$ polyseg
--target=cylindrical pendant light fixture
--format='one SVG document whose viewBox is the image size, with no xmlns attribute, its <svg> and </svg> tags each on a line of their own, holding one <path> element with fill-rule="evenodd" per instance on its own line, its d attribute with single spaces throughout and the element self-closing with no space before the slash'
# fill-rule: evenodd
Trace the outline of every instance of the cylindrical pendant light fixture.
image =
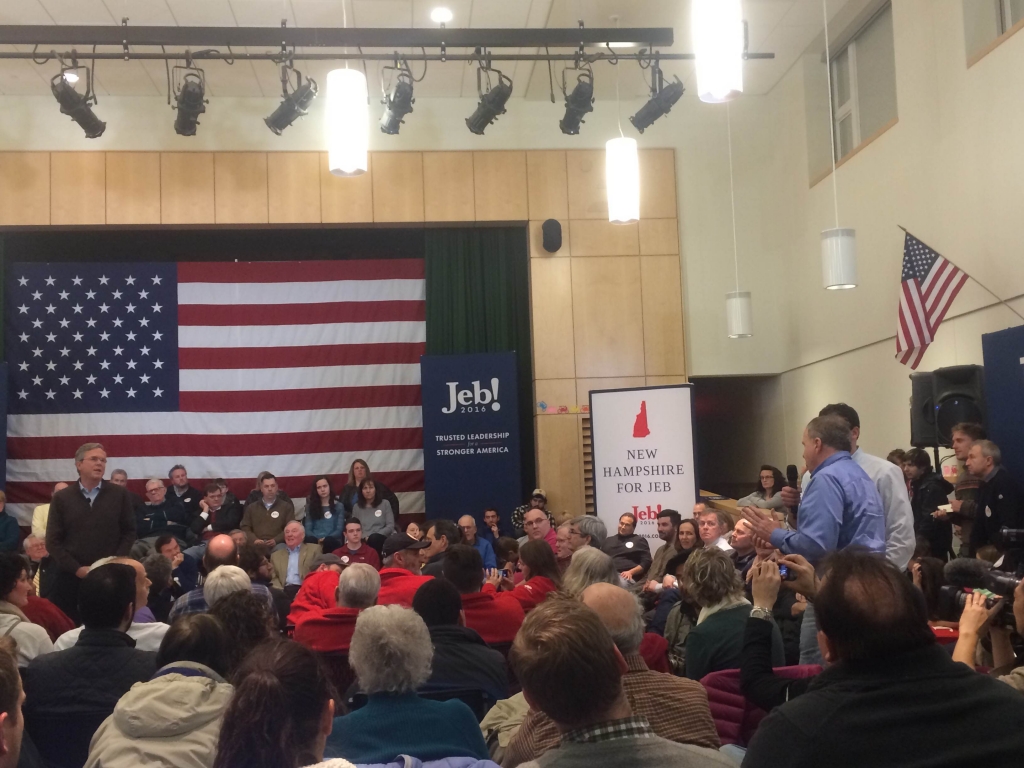
<svg viewBox="0 0 1024 768">
<path fill-rule="evenodd" d="M 745 338 L 753 336 L 751 292 L 747 291 L 735 291 L 726 293 L 727 330 L 729 338 Z"/>
<path fill-rule="evenodd" d="M 823 285 L 826 289 L 833 290 L 851 289 L 857 286 L 856 250 L 856 237 L 854 229 L 847 228 L 827 229 L 821 233 L 821 252 Z"/>
<path fill-rule="evenodd" d="M 327 74 L 326 128 L 330 173 L 340 176 L 356 176 L 365 173 L 368 168 L 368 150 L 369 128 L 368 100 L 366 79 L 362 72 L 354 69 L 335 69 Z"/>
<path fill-rule="evenodd" d="M 691 19 L 692 41 L 696 59 L 696 70 L 699 99 L 704 102 L 717 103 L 733 100 L 742 93 L 745 38 L 740 0 L 692 0 L 692 14 Z"/>
<path fill-rule="evenodd" d="M 630 223 L 639 221 L 640 195 L 638 152 L 636 139 L 619 137 L 606 142 L 606 183 L 610 223 Z"/>
</svg>

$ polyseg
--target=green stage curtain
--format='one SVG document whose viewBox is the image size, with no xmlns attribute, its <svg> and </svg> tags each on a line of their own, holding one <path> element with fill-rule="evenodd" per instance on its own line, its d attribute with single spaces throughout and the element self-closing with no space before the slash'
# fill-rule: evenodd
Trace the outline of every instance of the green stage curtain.
<svg viewBox="0 0 1024 768">
<path fill-rule="evenodd" d="M 526 227 L 502 227 L 470 229 L 427 229 L 425 234 L 426 310 L 426 354 L 455 354 L 514 351 L 517 356 L 522 488 L 522 499 L 527 499 L 536 482 L 534 454 L 533 401 L 528 244 Z"/>
</svg>

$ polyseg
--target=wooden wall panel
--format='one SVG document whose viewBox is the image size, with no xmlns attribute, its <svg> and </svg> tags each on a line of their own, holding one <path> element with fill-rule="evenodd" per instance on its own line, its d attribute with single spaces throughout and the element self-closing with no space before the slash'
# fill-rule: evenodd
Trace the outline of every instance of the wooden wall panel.
<svg viewBox="0 0 1024 768">
<path fill-rule="evenodd" d="M 652 256 L 641 258 L 644 349 L 646 371 L 647 375 L 685 375 L 682 305 L 679 260 L 677 256 Z"/>
<path fill-rule="evenodd" d="M 382 152 L 374 154 L 373 164 L 373 209 L 375 222 L 424 222 L 424 183 L 422 153 L 416 152 Z"/>
<path fill-rule="evenodd" d="M 569 199 L 569 219 L 608 219 L 608 210 L 605 174 L 605 154 L 603 150 L 575 150 L 566 152 Z"/>
<path fill-rule="evenodd" d="M 678 226 L 677 218 L 671 219 L 641 219 L 639 223 L 639 246 L 641 255 L 679 255 Z"/>
<path fill-rule="evenodd" d="M 50 160 L 50 224 L 55 225 L 105 225 L 106 204 L 105 199 L 106 181 L 105 152 L 52 152 Z"/>
<path fill-rule="evenodd" d="M 270 223 L 321 223 L 320 154 L 315 152 L 272 152 L 267 154 L 268 210 Z"/>
<path fill-rule="evenodd" d="M 426 222 L 475 222 L 474 165 L 474 157 L 472 152 L 424 152 L 423 157 L 424 205 Z"/>
<path fill-rule="evenodd" d="M 571 220 L 569 231 L 572 255 L 577 257 L 590 256 L 614 256 L 639 255 L 640 251 L 638 228 L 638 224 L 613 224 L 605 220 Z"/>
<path fill-rule="evenodd" d="M 0 152 L 0 225 L 46 225 L 50 223 L 50 154 L 45 152 Z"/>
<path fill-rule="evenodd" d="M 546 492 L 549 510 L 556 514 L 568 512 L 574 515 L 582 514 L 582 459 L 579 446 L 579 417 L 575 415 L 538 415 L 536 419 L 538 485 Z"/>
<path fill-rule="evenodd" d="M 563 220 L 568 219 L 568 193 L 566 169 L 566 153 L 562 151 L 528 151 L 527 156 L 528 207 L 530 220 L 545 220 L 551 218 Z"/>
<path fill-rule="evenodd" d="M 565 220 L 558 220 L 561 226 L 562 239 L 560 248 L 556 252 L 550 253 L 544 249 L 542 228 L 544 221 L 529 221 L 529 240 L 531 257 L 549 258 L 554 257 L 566 257 L 571 255 L 569 222 Z"/>
<path fill-rule="evenodd" d="M 535 381 L 535 405 L 538 415 L 545 415 L 539 408 L 539 403 L 545 403 L 550 410 L 546 413 L 549 415 L 560 406 L 571 407 L 577 405 L 576 388 L 576 379 L 545 379 Z"/>
<path fill-rule="evenodd" d="M 155 152 L 107 152 L 106 157 L 106 224 L 111 225 L 128 225 L 159 224 L 161 220 L 161 167 L 160 154 Z"/>
<path fill-rule="evenodd" d="M 657 219 L 674 218 L 678 216 L 676 197 L 675 158 L 673 149 L 648 149 L 639 151 L 639 162 L 641 193 L 640 198 L 640 219 Z"/>
<path fill-rule="evenodd" d="M 519 151 L 494 151 L 490 152 L 474 152 L 474 180 L 477 221 L 524 221 L 529 218 L 528 205 L 526 153 Z"/>
<path fill-rule="evenodd" d="M 161 224 L 212 224 L 216 221 L 215 206 L 214 158 L 212 153 L 194 152 L 160 153 Z"/>
<path fill-rule="evenodd" d="M 576 379 L 577 389 L 576 395 L 579 405 L 589 405 L 589 394 L 591 390 L 619 389 L 641 387 L 645 386 L 645 376 L 637 377 L 620 377 L 598 378 Z"/>
<path fill-rule="evenodd" d="M 319 153 L 321 210 L 322 223 L 370 223 L 374 221 L 373 210 L 373 178 L 375 153 L 369 153 L 367 173 L 354 177 L 341 177 L 330 174 L 327 153 Z"/>
<path fill-rule="evenodd" d="M 684 384 L 688 382 L 687 376 L 648 376 L 646 379 L 646 386 L 666 386 L 671 385 Z"/>
<path fill-rule="evenodd" d="M 215 215 L 217 224 L 264 224 L 269 222 L 268 196 L 267 153 L 255 152 L 226 152 L 214 154 L 215 190 Z"/>
<path fill-rule="evenodd" d="M 643 317 L 640 265 L 639 257 L 617 257 L 601 259 L 574 258 L 570 259 L 572 267 L 573 322 L 577 377 L 584 378 L 645 375 Z M 562 260 L 552 260 L 543 264 L 559 264 Z"/>
<path fill-rule="evenodd" d="M 532 329 L 534 360 L 533 367 L 535 379 L 574 378 L 573 292 L 570 259 L 539 260 L 534 258 L 531 262 L 531 285 Z"/>
</svg>

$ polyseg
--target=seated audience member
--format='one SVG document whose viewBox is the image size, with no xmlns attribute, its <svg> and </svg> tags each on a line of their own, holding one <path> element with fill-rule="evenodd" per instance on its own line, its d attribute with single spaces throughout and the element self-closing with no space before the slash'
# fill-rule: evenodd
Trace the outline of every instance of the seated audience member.
<svg viewBox="0 0 1024 768">
<path fill-rule="evenodd" d="M 21 763 L 21 754 L 24 736 L 24 724 L 23 706 L 25 698 L 17 661 L 16 642 L 7 637 L 0 640 L 0 768 L 13 768 L 24 765 L 34 765 L 29 758 Z"/>
<path fill-rule="evenodd" d="M 314 559 L 322 553 L 320 545 L 304 543 L 305 531 L 301 523 L 293 520 L 286 525 L 284 531 L 284 547 L 273 551 L 270 558 L 274 569 L 273 584 L 277 589 L 282 589 L 294 596 L 303 580 L 309 573 Z"/>
<path fill-rule="evenodd" d="M 265 478 L 274 476 L 269 471 L 265 470 L 259 473 L 256 477 L 254 486 L 250 491 L 244 501 L 240 502 L 243 510 L 250 504 L 263 498 L 263 494 L 262 483 Z M 277 497 L 283 501 L 291 502 L 291 498 L 279 487 L 277 493 Z"/>
<path fill-rule="evenodd" d="M 507 570 L 514 574 L 518 568 L 519 558 L 519 544 L 516 539 L 509 537 L 501 537 L 495 542 L 494 549 L 499 570 Z"/>
<path fill-rule="evenodd" d="M 837 552 L 826 560 L 814 600 L 823 655 L 830 666 L 817 677 L 805 693 L 775 709 L 760 725 L 750 743 L 744 766 L 782 768 L 807 765 L 900 767 L 917 764 L 945 768 L 965 765 L 998 766 L 1018 764 L 1024 749 L 1024 699 L 1016 691 L 955 661 L 937 644 L 928 623 L 923 599 L 900 571 L 884 559 L 848 549 Z"/>
<path fill-rule="evenodd" d="M 238 565 L 238 550 L 231 537 L 219 534 L 209 541 L 203 560 L 208 579 L 218 567 L 225 565 Z M 175 603 L 169 617 L 172 622 L 181 615 L 204 612 L 209 608 L 201 586 L 179 597 Z M 273 614 L 276 610 L 274 601 L 269 590 L 261 584 L 253 583 L 250 590 L 265 601 L 269 611 Z"/>
<path fill-rule="evenodd" d="M 657 595 L 657 604 L 648 626 L 650 632 L 667 636 L 666 628 L 670 613 L 680 601 L 679 576 L 686 561 L 692 552 L 703 547 L 703 542 L 699 536 L 698 523 L 692 519 L 680 520 L 676 540 L 676 552 L 669 559 L 665 566 L 665 572 L 660 584 L 654 586 L 654 591 Z M 676 610 L 676 622 L 684 618 Z M 683 654 L 678 653 L 678 660 L 682 662 Z M 685 635 L 678 640 L 685 641 Z"/>
<path fill-rule="evenodd" d="M 125 469 L 115 469 L 110 472 L 110 483 L 124 488 L 127 492 L 132 504 L 133 509 L 137 510 L 145 504 L 144 499 L 140 496 L 132 491 L 128 490 L 128 475 Z"/>
<path fill-rule="evenodd" d="M 539 488 L 534 490 L 528 502 L 518 507 L 512 512 L 511 519 L 511 536 L 516 538 L 521 537 L 526 534 L 525 519 L 527 513 L 533 509 L 539 509 L 547 516 L 550 526 L 554 527 L 554 519 L 546 507 L 547 500 L 545 492 Z"/>
<path fill-rule="evenodd" d="M 411 520 L 406 527 L 405 532 L 410 537 L 418 541 L 423 539 L 425 533 L 417 522 Z"/>
<path fill-rule="evenodd" d="M 537 508 L 526 511 L 523 524 L 527 540 L 545 540 L 553 552 L 557 551 L 557 541 L 549 511 Z"/>
<path fill-rule="evenodd" d="M 570 537 L 571 523 L 567 521 L 559 525 L 556 530 L 556 564 L 560 573 L 563 573 L 569 566 L 573 552 L 570 546 Z"/>
<path fill-rule="evenodd" d="M 295 625 L 306 616 L 313 613 L 318 613 L 337 606 L 336 594 L 340 575 L 332 570 L 311 573 L 304 581 L 295 597 L 291 602 L 287 616 L 287 624 Z"/>
<path fill-rule="evenodd" d="M 907 473 L 911 483 L 911 506 L 913 511 L 915 533 L 928 541 L 932 556 L 944 562 L 953 557 L 952 544 L 952 523 L 947 519 L 941 519 L 933 515 L 939 507 L 947 504 L 949 495 L 955 488 L 933 469 L 931 460 L 927 452 L 919 448 L 914 448 L 907 453 L 906 458 Z"/>
<path fill-rule="evenodd" d="M 92 740 L 85 768 L 134 768 L 141 765 L 165 768 L 210 768 L 213 764 L 223 715 L 231 699 L 232 687 L 225 679 L 229 668 L 228 635 L 218 620 L 207 614 L 185 616 L 169 630 L 156 657 L 157 672 L 151 680 L 134 685 L 117 703 L 111 716 L 100 726 Z"/>
<path fill-rule="evenodd" d="M 383 485 L 379 486 L 372 477 L 366 476 L 359 482 L 358 495 L 350 509 L 346 506 L 349 515 L 348 519 L 355 519 L 360 521 L 364 538 L 367 544 L 378 551 L 382 550 L 384 543 L 389 536 L 396 532 L 397 511 L 389 499 L 383 495 Z"/>
<path fill-rule="evenodd" d="M 251 591 L 252 583 L 246 572 L 236 565 L 224 565 L 219 567 L 208 576 L 204 583 L 203 590 L 204 599 L 208 607 L 213 607 L 218 600 L 232 593 L 241 591 L 246 592 Z"/>
<path fill-rule="evenodd" d="M 781 489 L 786 486 L 787 482 L 781 471 L 776 467 L 769 465 L 763 465 L 760 470 L 757 490 L 737 501 L 737 507 L 742 508 L 746 506 L 751 506 L 766 509 L 781 510 L 784 506 L 781 496 Z"/>
<path fill-rule="evenodd" d="M 617 534 L 606 538 L 601 549 L 612 558 L 617 570 L 625 581 L 635 582 L 641 579 L 645 575 L 651 564 L 652 560 L 649 545 L 645 539 L 635 533 L 636 517 L 631 513 L 625 513 L 619 517 Z"/>
<path fill-rule="evenodd" d="M 586 547 L 591 547 L 600 550 L 608 537 L 606 527 L 600 519 L 594 515 L 583 515 L 570 519 L 570 548 L 574 553 Z"/>
<path fill-rule="evenodd" d="M 594 609 L 574 601 L 551 601 L 539 607 L 528 616 L 513 645 L 510 660 L 532 710 L 543 714 L 557 729 L 561 745 L 544 753 L 538 760 L 524 764 L 530 768 L 590 768 L 594 766 L 643 766 L 647 768 L 710 768 L 736 765 L 714 750 L 689 743 L 683 745 L 660 737 L 642 711 L 633 709 L 628 691 L 638 673 L 633 671 Z M 633 690 L 638 703 L 643 700 L 647 712 L 658 710 L 661 702 L 644 697 L 642 683 Z M 674 716 L 693 722 L 695 713 L 664 708 L 665 721 Z M 718 740 L 712 726 L 706 737 L 716 744 Z M 523 736 L 521 727 L 513 742 Z M 515 764 L 506 757 L 505 766 Z"/>
<path fill-rule="evenodd" d="M 157 538 L 154 543 L 154 551 L 162 555 L 170 562 L 172 569 L 172 579 L 176 587 L 177 597 L 198 587 L 199 573 L 198 564 L 195 558 L 181 551 L 179 543 L 173 535 L 165 534 Z"/>
<path fill-rule="evenodd" d="M 523 581 L 516 585 L 509 578 L 503 577 L 499 571 L 490 571 L 487 577 L 487 584 L 483 587 L 483 591 L 491 591 L 499 586 L 509 591 L 502 593 L 516 599 L 522 607 L 524 612 L 528 612 L 561 588 L 561 576 L 555 557 L 545 542 L 531 541 L 523 545 L 520 552 L 520 565 Z"/>
<path fill-rule="evenodd" d="M 664 509 L 658 512 L 656 521 L 659 537 L 664 543 L 653 556 L 651 565 L 646 575 L 647 580 L 642 591 L 652 593 L 659 592 L 666 573 L 666 568 L 668 561 L 678 553 L 677 538 L 682 516 L 674 509 Z"/>
<path fill-rule="evenodd" d="M 53 643 L 64 633 L 74 628 L 74 622 L 55 605 L 47 599 L 39 597 L 30 593 L 27 598 L 27 602 L 21 609 L 31 622 L 44 628 Z"/>
<path fill-rule="evenodd" d="M 782 637 L 786 666 L 799 665 L 800 643 L 800 634 L 803 616 L 807 606 L 806 597 L 790 589 L 777 590 L 775 602 L 770 606 L 774 622 L 778 627 Z M 745 595 L 752 600 L 753 590 L 753 575 L 759 564 L 768 561 L 781 562 L 781 553 L 770 546 L 764 547 L 757 546 L 755 549 L 756 555 L 745 578 Z"/>
<path fill-rule="evenodd" d="M 430 545 L 427 541 L 417 541 L 402 533 L 393 533 L 385 542 L 382 549 L 384 557 L 383 566 L 380 572 L 381 586 L 378 596 L 378 604 L 383 605 L 397 604 L 406 607 L 411 607 L 416 590 L 424 583 L 432 578 L 421 574 L 421 552 Z"/>
<path fill-rule="evenodd" d="M 218 534 L 231 532 L 240 526 L 243 514 L 241 506 L 235 497 L 227 493 L 222 482 L 214 481 L 205 485 L 203 496 L 198 505 L 198 510 L 190 525 L 191 531 L 203 541 L 208 541 Z"/>
<path fill-rule="evenodd" d="M 497 565 L 493 548 L 489 542 L 478 535 L 476 522 L 472 515 L 465 515 L 459 518 L 458 524 L 462 538 L 461 542 L 476 549 L 481 555 L 485 569 L 495 569 Z"/>
<path fill-rule="evenodd" d="M 329 479 L 325 474 L 315 478 L 307 497 L 305 515 L 303 522 L 307 543 L 319 544 L 324 552 L 330 552 L 341 546 L 345 511 L 342 503 L 335 495 Z"/>
<path fill-rule="evenodd" d="M 237 547 L 242 547 L 242 546 L 250 543 L 250 536 L 245 532 L 240 529 L 233 529 L 228 534 Z"/>
<path fill-rule="evenodd" d="M 747 573 L 756 556 L 753 534 L 749 521 L 741 519 L 735 523 L 730 544 L 733 550 L 732 555 L 735 567 L 739 572 L 742 580 L 746 580 Z"/>
<path fill-rule="evenodd" d="M 32 535 L 36 536 L 45 541 L 47 524 L 49 513 L 50 503 L 37 505 L 33 510 L 33 514 L 31 524 Z M 54 485 L 51 494 L 51 498 L 60 491 L 68 487 L 68 483 L 63 482 L 59 482 Z"/>
<path fill-rule="evenodd" d="M 6 494 L 0 490 L 0 552 L 4 552 L 17 553 L 20 547 L 21 541 L 20 528 L 17 520 L 5 510 L 6 500 Z"/>
<path fill-rule="evenodd" d="M 423 541 L 429 545 L 422 553 L 423 564 L 422 571 L 423 575 L 437 577 L 442 574 L 445 558 L 449 548 L 459 543 L 462 538 L 458 528 L 452 521 L 445 519 L 429 520 L 425 525 L 426 534 Z"/>
<path fill-rule="evenodd" d="M 40 595 L 47 591 L 52 577 L 50 562 L 45 546 L 45 539 L 29 534 L 22 543 L 22 547 L 28 566 L 30 579 L 33 585 L 33 594 Z"/>
<path fill-rule="evenodd" d="M 25 560 L 18 554 L 3 551 L 0 555 L 0 636 L 10 636 L 17 644 L 17 658 L 19 667 L 25 667 L 36 657 L 50 653 L 55 649 L 46 628 L 30 621 L 23 609 L 27 606 L 31 585 Z"/>
<path fill-rule="evenodd" d="M 331 732 L 336 692 L 314 652 L 297 643 L 278 640 L 266 643 L 253 650 L 233 675 L 234 693 L 223 717 L 213 767 L 218 768 L 298 768 L 319 763 L 323 758 L 325 739 Z"/>
<path fill-rule="evenodd" d="M 268 556 L 268 549 L 267 545 L 243 544 L 238 549 L 238 566 L 245 571 L 253 585 L 260 585 L 268 589 L 275 607 L 275 613 L 279 627 L 286 627 L 288 623 L 287 618 L 291 609 L 292 599 L 284 590 L 273 586 L 274 569 Z"/>
<path fill-rule="evenodd" d="M 168 477 L 171 482 L 170 491 L 171 489 L 170 499 L 184 510 L 186 519 L 191 521 L 199 510 L 203 493 L 191 486 L 187 474 L 186 468 L 180 464 L 175 464 L 169 472 Z"/>
<path fill-rule="evenodd" d="M 728 543 L 733 524 L 731 519 L 724 511 L 707 508 L 705 504 L 700 503 L 694 506 L 694 517 L 698 522 L 700 536 L 706 549 L 714 547 L 726 552 L 732 552 L 732 546 Z"/>
<path fill-rule="evenodd" d="M 136 533 L 139 540 L 152 544 L 159 535 L 167 533 L 185 541 L 189 533 L 189 520 L 183 508 L 178 502 L 167 497 L 167 488 L 161 478 L 150 478 L 146 483 L 145 493 L 146 499 L 144 505 L 135 510 L 136 524 Z"/>
<path fill-rule="evenodd" d="M 525 613 L 519 601 L 506 594 L 498 595 L 491 586 L 486 591 L 482 590 L 484 575 L 482 561 L 478 552 L 472 547 L 457 544 L 450 548 L 444 563 L 443 577 L 461 593 L 466 626 L 474 630 L 489 644 L 499 644 L 511 642 L 522 623 Z"/>
<path fill-rule="evenodd" d="M 484 510 L 483 520 L 484 526 L 480 533 L 481 537 L 493 546 L 497 540 L 509 535 L 501 519 L 496 508 L 488 508 Z"/>
<path fill-rule="evenodd" d="M 466 704 L 456 699 L 442 702 L 423 699 L 415 692 L 429 680 L 433 652 L 429 632 L 422 618 L 410 609 L 395 605 L 378 605 L 364 610 L 358 618 L 349 653 L 349 660 L 361 691 L 369 697 L 365 706 L 335 720 L 333 731 L 328 738 L 325 755 L 343 758 L 358 764 L 390 763 L 403 754 L 424 761 L 467 756 L 485 761 L 489 755 L 475 716 Z"/>
<path fill-rule="evenodd" d="M 420 690 L 470 689 L 481 690 L 492 700 L 506 699 L 508 695 L 508 683 L 505 660 L 501 653 L 487 646 L 478 633 L 466 626 L 461 597 L 457 589 L 450 583 L 442 579 L 434 579 L 418 589 L 413 601 L 413 609 L 426 623 L 434 650 L 430 678 Z"/>
<path fill-rule="evenodd" d="M 277 629 L 274 615 L 268 611 L 266 604 L 250 592 L 244 591 L 234 591 L 217 600 L 208 613 L 218 620 L 224 628 L 228 636 L 229 661 L 229 672 L 231 676 L 253 649 L 274 637 Z"/>
<path fill-rule="evenodd" d="M 366 461 L 362 459 L 356 459 L 351 463 L 347 483 L 339 494 L 346 511 L 350 516 L 355 506 L 357 506 L 361 495 L 360 484 L 364 479 L 373 476 Z M 387 501 L 396 520 L 400 514 L 399 501 L 395 493 L 390 490 L 384 483 L 375 479 L 375 493 L 381 499 Z"/>
<path fill-rule="evenodd" d="M 294 639 L 318 652 L 348 652 L 356 620 L 361 611 L 375 604 L 380 590 L 380 576 L 372 566 L 362 563 L 349 565 L 340 575 L 337 586 L 335 607 L 305 613 L 295 622 Z"/>
<path fill-rule="evenodd" d="M 123 563 L 109 563 L 90 570 L 81 583 L 79 591 L 79 608 L 84 627 L 75 647 L 38 657 L 24 671 L 26 728 L 49 766 L 82 766 L 86 760 L 90 741 L 97 728 L 112 712 L 118 700 L 136 683 L 149 680 L 156 669 L 156 653 L 137 649 L 126 631 L 132 623 L 137 595 L 136 572 Z"/>
<path fill-rule="evenodd" d="M 142 564 L 150 584 L 147 606 L 157 622 L 167 623 L 175 598 L 172 591 L 174 584 L 172 577 L 171 562 L 161 554 L 154 552 L 143 558 Z"/>
<path fill-rule="evenodd" d="M 602 582 L 616 585 L 620 585 L 620 577 L 611 558 L 599 549 L 591 547 L 586 547 L 575 552 L 572 557 L 572 561 L 562 577 L 562 589 L 569 597 L 579 597 L 586 588 L 592 584 Z"/>
<path fill-rule="evenodd" d="M 621 679 L 624 695 L 634 715 L 646 718 L 655 735 L 670 741 L 717 749 L 720 742 L 711 714 L 706 691 L 698 682 L 675 677 L 650 670 L 640 655 L 639 650 L 644 631 L 642 608 L 635 596 L 621 587 L 600 583 L 586 589 L 581 602 L 595 612 L 624 660 L 626 668 Z M 538 757 L 559 746 L 559 730 L 553 721 L 541 710 L 532 706 L 517 734 L 511 739 L 503 765 L 509 768 Z"/>
<path fill-rule="evenodd" d="M 775 675 L 772 654 L 774 640 L 775 624 L 781 627 L 779 606 L 783 597 L 797 589 L 807 590 L 807 596 L 813 599 L 818 589 L 813 567 L 801 556 L 791 555 L 784 558 L 785 564 L 797 578 L 783 583 L 777 562 L 768 558 L 760 561 L 751 568 L 751 586 L 754 606 L 745 625 L 740 667 L 742 693 L 755 705 L 767 711 L 805 692 L 814 677 L 792 678 Z M 799 642 L 794 655 L 799 656 Z M 791 661 L 787 647 L 787 664 Z"/>
<path fill-rule="evenodd" d="M 713 546 L 707 547 L 689 556 L 684 566 L 682 584 L 686 592 L 701 608 L 696 625 L 690 630 L 686 640 L 686 677 L 699 681 L 709 673 L 726 669 L 737 669 L 740 665 L 744 628 L 751 611 L 751 604 L 743 595 L 743 584 L 730 556 Z M 781 636 L 774 627 L 772 657 L 774 666 L 783 666 L 785 659 Z"/>
<path fill-rule="evenodd" d="M 1019 528 L 1024 517 L 1024 498 L 1015 479 L 1002 465 L 1001 451 L 996 444 L 988 440 L 978 440 L 969 449 L 966 465 L 969 472 L 980 481 L 976 506 L 977 512 L 971 534 L 971 552 L 977 552 L 981 547 L 991 544 L 1002 550 L 1002 542 L 998 533 L 1002 527 Z"/>
<path fill-rule="evenodd" d="M 344 530 L 344 544 L 339 548 L 334 550 L 333 554 L 341 558 L 346 564 L 365 563 L 379 570 L 381 566 L 379 553 L 362 540 L 362 526 L 359 520 L 355 519 L 345 521 Z M 421 537 L 409 536 L 418 542 Z M 415 523 L 410 523 L 411 528 Z"/>
<path fill-rule="evenodd" d="M 261 497 L 245 506 L 240 528 L 253 539 L 252 543 L 262 543 L 272 547 L 283 544 L 285 526 L 294 519 L 294 506 L 290 500 L 281 498 L 278 493 L 278 484 L 275 476 L 264 472 L 260 483 Z"/>
</svg>

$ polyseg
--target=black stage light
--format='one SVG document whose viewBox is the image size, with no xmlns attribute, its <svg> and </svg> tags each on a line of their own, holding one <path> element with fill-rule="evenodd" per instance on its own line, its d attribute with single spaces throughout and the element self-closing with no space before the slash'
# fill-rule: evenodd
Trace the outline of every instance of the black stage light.
<svg viewBox="0 0 1024 768">
<path fill-rule="evenodd" d="M 316 82 L 310 78 L 302 82 L 302 75 L 296 70 L 298 84 L 294 91 L 289 92 L 288 87 L 289 82 L 287 72 L 290 67 L 283 67 L 282 79 L 283 97 L 282 102 L 269 117 L 265 118 L 264 122 L 273 133 L 279 135 L 298 118 L 306 115 L 310 105 L 317 95 L 318 89 Z"/>
<path fill-rule="evenodd" d="M 649 101 L 633 116 L 628 118 L 641 134 L 657 120 L 664 115 L 668 113 L 683 95 L 685 90 L 683 85 L 676 76 L 675 81 L 664 86 L 662 74 L 660 69 L 655 68 L 652 74 L 652 95 Z"/>
<path fill-rule="evenodd" d="M 586 114 L 593 111 L 593 76 L 591 72 L 583 70 L 577 78 L 577 82 L 572 92 L 566 96 L 564 117 L 559 123 L 559 127 L 564 134 L 571 135 L 578 135 L 583 118 Z M 563 93 L 565 92 L 563 71 Z"/>
<path fill-rule="evenodd" d="M 174 124 L 174 128 L 177 134 L 184 136 L 194 136 L 197 131 L 198 119 L 199 115 L 205 112 L 205 79 L 203 71 L 199 69 L 189 69 L 182 78 L 179 88 L 175 92 L 177 114 Z"/>
<path fill-rule="evenodd" d="M 478 84 L 478 91 L 481 95 L 479 104 L 472 116 L 466 119 L 467 126 L 472 133 L 483 136 L 485 128 L 489 125 L 500 115 L 506 112 L 505 106 L 512 93 L 513 87 L 512 80 L 499 71 L 484 67 L 480 67 L 477 74 Z M 489 84 L 491 72 L 497 75 L 499 81 L 485 93 L 482 92 L 481 77 L 485 73 Z"/>
<path fill-rule="evenodd" d="M 411 72 L 406 68 L 399 68 L 396 80 L 390 94 L 386 94 L 382 103 L 386 106 L 380 121 L 381 131 L 386 134 L 397 135 L 405 116 L 413 111 L 414 97 L 414 82 Z"/>
<path fill-rule="evenodd" d="M 51 80 L 51 92 L 59 103 L 61 113 L 66 114 L 84 130 L 86 138 L 97 138 L 105 132 L 106 123 L 100 120 L 92 110 L 91 105 L 95 103 L 95 97 L 92 91 L 91 82 L 91 74 L 86 67 L 87 81 L 86 94 L 82 95 L 76 91 L 65 75 L 67 70 L 63 70 Z"/>
</svg>

